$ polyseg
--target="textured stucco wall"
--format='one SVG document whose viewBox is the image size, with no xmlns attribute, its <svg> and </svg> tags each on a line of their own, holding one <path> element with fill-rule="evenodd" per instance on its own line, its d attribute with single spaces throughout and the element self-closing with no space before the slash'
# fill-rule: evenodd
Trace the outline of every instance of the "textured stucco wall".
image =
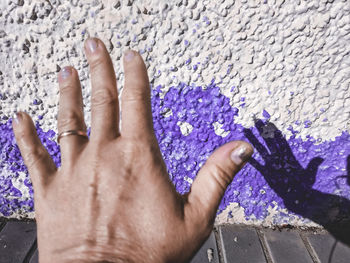
<svg viewBox="0 0 350 263">
<path fill-rule="evenodd" d="M 0 154 L 0 215 L 8 217 L 33 217 L 32 187 L 13 137 L 11 126 L 12 115 L 18 109 L 27 111 L 37 123 L 37 128 L 43 142 L 58 165 L 60 161 L 59 147 L 56 143 L 57 131 L 58 88 L 56 77 L 60 67 L 71 64 L 79 71 L 83 90 L 86 124 L 90 126 L 90 87 L 88 67 L 83 51 L 83 42 L 88 35 L 97 36 L 106 43 L 111 53 L 117 74 L 119 90 L 123 89 L 123 75 L 120 60 L 123 51 L 128 47 L 138 50 L 146 60 L 152 88 L 152 101 L 155 131 L 170 175 L 179 193 L 187 192 L 199 169 L 213 150 L 229 140 L 242 139 L 250 141 L 256 148 L 253 161 L 238 174 L 228 189 L 218 211 L 217 223 L 229 222 L 270 225 L 290 224 L 308 226 L 320 225 L 350 215 L 350 133 L 350 2 L 346 0 L 299 1 L 295 0 L 193 1 L 179 0 L 166 4 L 162 1 L 34 0 L 1 0 L 0 5 Z"/>
</svg>

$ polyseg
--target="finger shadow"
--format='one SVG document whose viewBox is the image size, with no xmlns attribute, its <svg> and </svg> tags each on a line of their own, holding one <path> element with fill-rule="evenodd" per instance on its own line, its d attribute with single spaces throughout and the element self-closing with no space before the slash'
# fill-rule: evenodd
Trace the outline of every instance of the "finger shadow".
<svg viewBox="0 0 350 263">
<path fill-rule="evenodd" d="M 255 128 L 262 139 L 259 140 L 257 136 L 253 133 L 253 129 L 244 129 L 245 136 L 259 153 L 261 160 L 252 158 L 249 162 L 256 170 L 260 172 L 268 184 L 275 192 L 279 196 L 283 199 L 284 204 L 288 210 L 301 216 L 309 219 L 322 226 L 330 232 L 335 238 L 350 246 L 350 201 L 346 198 L 337 195 L 326 193 L 313 189 L 318 169 L 324 160 L 323 158 L 317 156 L 312 159 L 305 168 L 300 164 L 287 141 L 280 130 L 271 122 L 255 119 Z M 350 156 L 347 157 L 347 173 L 346 177 L 348 185 L 350 185 Z M 264 161 L 263 165 L 260 161 Z"/>
</svg>

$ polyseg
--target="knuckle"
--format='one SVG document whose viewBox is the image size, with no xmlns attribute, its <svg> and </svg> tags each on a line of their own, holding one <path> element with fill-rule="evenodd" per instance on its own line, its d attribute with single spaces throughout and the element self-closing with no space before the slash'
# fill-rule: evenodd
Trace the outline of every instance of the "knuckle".
<svg viewBox="0 0 350 263">
<path fill-rule="evenodd" d="M 125 153 L 123 157 L 124 161 L 124 163 L 128 166 L 132 166 L 136 159 L 140 157 L 140 153 L 142 153 L 143 157 L 146 153 L 147 154 L 142 142 L 139 142 L 135 140 L 127 139 L 126 139 L 123 144 L 123 152 Z M 143 160 L 145 159 L 144 157 Z"/>
<path fill-rule="evenodd" d="M 124 152 L 128 155 L 132 155 L 138 151 L 139 149 L 139 145 L 136 141 L 130 140 L 125 140 L 124 145 L 123 143 L 123 148 Z"/>
<path fill-rule="evenodd" d="M 45 149 L 41 146 L 35 146 L 24 154 L 23 157 L 25 163 L 28 169 L 29 170 L 30 170 L 34 167 L 36 163 L 43 160 L 47 157 L 47 153 Z"/>
<path fill-rule="evenodd" d="M 61 85 L 60 86 L 60 94 L 67 94 L 72 92 L 72 89 L 73 91 L 75 87 L 74 86 L 72 83 L 68 82 L 69 83 L 65 83 Z"/>
<path fill-rule="evenodd" d="M 233 177 L 232 173 L 228 172 L 227 169 L 225 169 L 219 165 L 215 164 L 211 164 L 213 165 L 210 165 L 210 171 L 213 178 L 222 191 L 225 192 L 227 187 L 231 182 L 233 178 Z"/>
<path fill-rule="evenodd" d="M 159 150 L 158 147 L 156 140 L 149 139 L 143 138 L 145 139 L 140 138 L 132 137 L 134 138 L 127 139 L 125 144 L 125 148 L 127 152 L 132 153 L 142 153 L 142 155 L 151 156 L 153 156 L 157 154 Z"/>
<path fill-rule="evenodd" d="M 60 132 L 67 129 L 72 129 L 81 127 L 82 121 L 83 116 L 80 115 L 82 114 L 75 111 L 66 110 L 59 113 L 58 122 L 58 127 L 60 131 Z"/>
<path fill-rule="evenodd" d="M 150 97 L 150 93 L 140 88 L 141 89 L 133 89 L 132 91 L 125 89 L 125 90 L 122 95 L 122 99 L 124 102 L 133 103 L 139 103 L 144 101 Z"/>
<path fill-rule="evenodd" d="M 19 127 L 16 131 L 16 138 L 20 139 L 18 140 L 23 140 L 28 137 L 29 133 L 25 126 L 23 125 Z"/>
<path fill-rule="evenodd" d="M 91 56 L 91 61 L 89 63 L 91 70 L 91 71 L 95 71 L 97 70 L 98 72 L 99 68 L 101 68 L 105 66 L 103 65 L 105 62 L 105 56 L 104 58 L 103 54 L 99 53 L 93 56 Z"/>
<path fill-rule="evenodd" d="M 117 91 L 115 87 L 104 87 L 99 90 L 98 90 L 92 95 L 92 99 L 91 102 L 93 106 L 101 106 L 111 104 L 116 102 L 117 98 Z"/>
</svg>

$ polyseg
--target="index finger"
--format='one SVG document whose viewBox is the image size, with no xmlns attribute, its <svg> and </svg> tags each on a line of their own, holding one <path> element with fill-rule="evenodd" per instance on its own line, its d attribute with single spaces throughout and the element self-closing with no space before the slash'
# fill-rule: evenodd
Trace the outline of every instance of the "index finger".
<svg viewBox="0 0 350 263">
<path fill-rule="evenodd" d="M 129 50 L 124 53 L 123 63 L 124 63 L 125 84 L 121 96 L 121 117 L 122 121 L 121 126 L 121 134 L 125 137 L 131 137 L 141 139 L 154 137 L 154 133 L 152 116 L 149 81 L 146 67 L 140 54 L 134 51 Z"/>
</svg>

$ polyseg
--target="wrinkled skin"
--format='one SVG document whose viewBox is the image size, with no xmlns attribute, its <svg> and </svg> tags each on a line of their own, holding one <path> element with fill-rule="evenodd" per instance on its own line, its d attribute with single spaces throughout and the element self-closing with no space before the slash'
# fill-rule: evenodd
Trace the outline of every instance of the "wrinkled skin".
<svg viewBox="0 0 350 263">
<path fill-rule="evenodd" d="M 253 150 L 249 143 L 238 141 L 230 142 L 216 150 L 201 169 L 189 193 L 183 196 L 177 193 L 168 176 L 153 129 L 149 82 L 145 65 L 140 55 L 134 50 L 124 54 L 125 85 L 121 97 L 121 113 L 122 125 L 119 131 L 119 105 L 116 79 L 112 61 L 102 41 L 96 38 L 85 41 L 85 52 L 90 66 L 92 90 L 91 101 L 91 138 L 75 135 L 65 136 L 60 139 L 62 165 L 58 170 L 38 137 L 31 117 L 26 112 L 19 112 L 13 122 L 13 127 L 17 142 L 33 183 L 39 256 L 39 262 L 188 262 L 204 242 L 212 230 L 216 212 L 221 199 L 229 183 L 251 155 Z M 72 67 L 67 67 L 58 74 L 60 93 L 58 120 L 58 133 L 70 130 L 85 130 L 82 93 L 77 71 Z M 95 41 L 95 51 L 90 48 L 89 41 Z M 239 150 L 239 154 L 230 154 L 235 150 Z"/>
</svg>

